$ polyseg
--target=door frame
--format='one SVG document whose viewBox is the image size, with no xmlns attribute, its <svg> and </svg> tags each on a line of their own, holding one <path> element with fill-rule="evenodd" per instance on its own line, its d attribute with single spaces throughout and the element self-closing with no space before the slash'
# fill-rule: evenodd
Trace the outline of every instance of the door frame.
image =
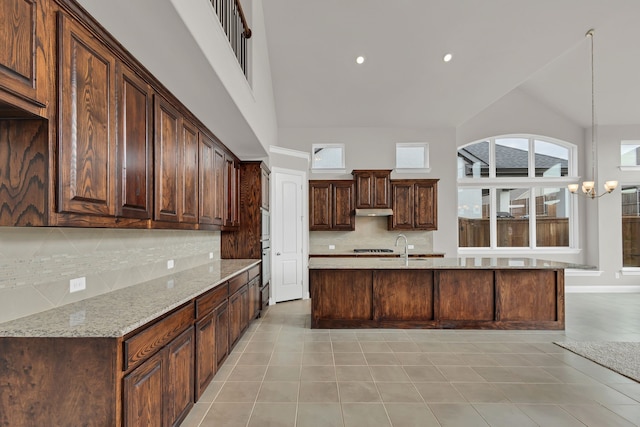
<svg viewBox="0 0 640 427">
<path fill-rule="evenodd" d="M 275 197 L 275 191 L 276 181 L 275 177 L 277 173 L 301 176 L 302 180 L 302 195 L 301 200 L 303 205 L 301 210 L 302 214 L 302 240 L 301 244 L 302 250 L 302 262 L 303 270 L 302 275 L 303 283 L 302 298 L 305 300 L 310 298 L 308 266 L 309 262 L 309 221 L 308 217 L 309 213 L 308 200 L 308 179 L 306 171 L 284 168 L 274 166 L 271 168 L 270 189 L 270 194 Z M 270 287 L 269 292 L 269 305 L 276 305 L 274 294 L 275 289 L 275 285 Z M 275 223 L 274 216 L 274 211 L 272 208 L 271 215 L 271 233 L 273 233 L 273 224 Z M 271 271 L 274 272 L 274 267 L 275 257 L 271 256 Z M 273 281 L 273 274 L 272 275 L 272 283 Z M 273 234 L 271 239 L 273 240 Z"/>
</svg>

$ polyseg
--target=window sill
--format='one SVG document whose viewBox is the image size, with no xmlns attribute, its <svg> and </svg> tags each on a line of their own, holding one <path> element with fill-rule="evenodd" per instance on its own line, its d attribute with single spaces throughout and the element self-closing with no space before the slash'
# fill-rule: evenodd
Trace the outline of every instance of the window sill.
<svg viewBox="0 0 640 427">
<path fill-rule="evenodd" d="M 347 173 L 346 169 L 327 169 L 323 168 L 321 169 L 312 169 L 310 170 L 312 174 L 320 174 L 324 173 L 331 174 L 345 174 Z"/>
<path fill-rule="evenodd" d="M 634 171 L 640 171 L 640 165 L 635 165 L 637 166 L 618 166 L 619 170 L 627 172 Z"/>
<path fill-rule="evenodd" d="M 624 268 L 624 266 L 621 270 L 621 274 L 624 276 L 640 276 L 640 268 L 636 267 L 628 267 Z"/>
<path fill-rule="evenodd" d="M 415 174 L 422 173 L 428 173 L 432 172 L 430 167 L 428 168 L 398 168 L 394 169 L 394 172 L 400 174 L 406 174 L 417 173 Z"/>
</svg>

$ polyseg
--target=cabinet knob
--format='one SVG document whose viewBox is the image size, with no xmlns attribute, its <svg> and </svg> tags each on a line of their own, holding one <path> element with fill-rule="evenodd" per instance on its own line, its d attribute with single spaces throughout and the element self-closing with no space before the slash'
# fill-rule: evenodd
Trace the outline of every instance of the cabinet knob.
<svg viewBox="0 0 640 427">
<path fill-rule="evenodd" d="M 279 252 L 277 252 L 276 255 L 279 256 L 282 254 Z"/>
</svg>

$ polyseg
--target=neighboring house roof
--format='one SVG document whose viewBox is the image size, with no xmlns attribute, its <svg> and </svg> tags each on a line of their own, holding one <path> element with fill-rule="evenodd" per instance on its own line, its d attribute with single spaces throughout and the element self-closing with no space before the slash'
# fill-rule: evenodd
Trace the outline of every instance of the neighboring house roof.
<svg viewBox="0 0 640 427">
<path fill-rule="evenodd" d="M 513 169 L 528 169 L 528 151 L 506 146 L 495 144 L 496 154 L 496 170 Z M 486 141 L 467 146 L 459 150 L 459 154 L 471 163 L 480 162 L 483 168 L 488 166 L 489 160 L 489 145 Z M 563 170 L 568 167 L 568 160 L 537 153 L 535 155 L 535 164 L 537 169 L 547 169 L 560 163 Z"/>
</svg>

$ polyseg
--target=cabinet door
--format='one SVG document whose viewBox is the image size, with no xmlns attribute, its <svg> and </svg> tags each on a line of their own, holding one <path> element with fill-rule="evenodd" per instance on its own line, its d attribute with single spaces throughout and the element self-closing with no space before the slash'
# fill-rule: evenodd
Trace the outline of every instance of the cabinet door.
<svg viewBox="0 0 640 427">
<path fill-rule="evenodd" d="M 216 338 L 215 334 L 216 328 L 216 317 L 213 311 L 201 320 L 197 322 L 195 331 L 196 335 L 195 341 L 196 345 L 195 364 L 196 362 L 195 376 L 195 400 L 198 400 L 212 379 L 216 371 Z"/>
<path fill-rule="evenodd" d="M 249 299 L 247 314 L 247 324 L 257 317 L 260 307 L 260 300 L 261 296 L 260 289 L 260 281 L 259 277 L 250 281 L 248 285 L 248 301 Z"/>
<path fill-rule="evenodd" d="M 0 85 L 10 92 L 36 101 L 37 97 L 36 88 L 37 80 L 36 71 L 42 73 L 46 70 L 37 70 L 39 54 L 43 54 L 41 48 L 46 45 L 42 39 L 44 35 L 44 22 L 42 5 L 33 0 L 3 0 L 0 4 L 0 43 L 2 47 L 0 51 Z M 46 80 L 40 83 L 46 84 Z"/>
<path fill-rule="evenodd" d="M 329 181 L 309 181 L 309 216 L 310 222 L 309 227 L 310 231 L 323 230 L 330 230 L 332 222 L 331 215 L 332 206 L 331 202 L 332 196 L 332 187 Z"/>
<path fill-rule="evenodd" d="M 270 207 L 269 205 L 270 201 L 269 199 L 270 195 L 270 174 L 268 170 L 263 167 L 261 169 L 261 207 L 268 211 Z"/>
<path fill-rule="evenodd" d="M 234 346 L 238 340 L 247 323 L 248 288 L 246 284 L 229 298 L 229 337 L 230 349 Z"/>
<path fill-rule="evenodd" d="M 224 226 L 228 229 L 234 229 L 238 227 L 240 220 L 239 222 L 240 184 L 240 170 L 234 159 L 228 156 L 225 156 L 225 185 L 226 205 Z"/>
<path fill-rule="evenodd" d="M 59 92 L 60 100 L 59 123 L 59 154 L 58 211 L 63 212 L 115 216 L 116 157 L 115 92 L 115 59 L 111 52 L 82 26 L 64 15 L 60 15 L 61 34 L 59 62 Z"/>
<path fill-rule="evenodd" d="M 373 319 L 391 321 L 418 321 L 433 320 L 433 271 L 382 270 L 373 272 Z"/>
<path fill-rule="evenodd" d="M 163 426 L 163 381 L 165 367 L 164 356 L 165 353 L 161 351 L 142 364 L 123 379 L 123 427 L 153 426 Z"/>
<path fill-rule="evenodd" d="M 181 133 L 181 145 L 180 168 L 179 181 L 182 188 L 182 195 L 179 213 L 180 222 L 187 223 L 198 223 L 198 200 L 199 196 L 198 187 L 198 158 L 199 154 L 198 133 L 197 128 L 189 121 L 183 119 Z"/>
<path fill-rule="evenodd" d="M 354 207 L 355 203 L 354 196 L 354 189 L 353 180 L 348 181 L 334 181 L 332 184 L 332 204 L 331 227 L 335 230 L 345 230 L 350 231 L 355 229 Z"/>
<path fill-rule="evenodd" d="M 398 182 L 394 181 L 391 185 L 392 191 L 393 207 L 393 215 L 389 217 L 389 229 L 397 230 L 408 229 L 413 229 L 414 225 L 414 186 L 412 181 L 402 181 Z"/>
<path fill-rule="evenodd" d="M 178 214 L 179 202 L 182 198 L 182 188 L 179 182 L 180 140 L 181 118 L 178 112 L 167 102 L 156 94 L 154 112 L 155 116 L 154 131 L 154 138 L 155 150 L 154 157 L 155 179 L 154 183 L 155 189 L 155 199 L 154 220 L 178 222 L 179 218 Z"/>
<path fill-rule="evenodd" d="M 199 224 L 214 224 L 216 195 L 215 190 L 215 176 L 214 157 L 215 143 L 207 136 L 200 132 L 199 149 Z"/>
<path fill-rule="evenodd" d="M 171 342 L 163 351 L 166 351 L 167 365 L 164 389 L 164 403 L 166 411 L 165 416 L 165 425 L 173 427 L 179 425 L 186 416 L 193 405 L 194 399 L 194 329 L 191 327 Z"/>
<path fill-rule="evenodd" d="M 356 185 L 356 208 L 391 208 L 390 193 L 390 170 L 354 170 L 353 173 L 355 177 Z"/>
<path fill-rule="evenodd" d="M 215 322 L 215 327 L 216 369 L 218 369 L 226 359 L 229 353 L 229 344 L 230 340 L 229 333 L 229 306 L 227 302 L 224 302 L 214 310 Z"/>
<path fill-rule="evenodd" d="M 118 63 L 117 82 L 118 98 L 118 168 L 117 215 L 130 218 L 151 218 L 152 204 L 151 200 L 152 130 L 152 110 L 153 106 L 152 93 L 149 85 L 122 63 Z"/>
<path fill-rule="evenodd" d="M 340 320 L 372 320 L 372 272 L 357 270 L 310 270 L 309 274 L 310 288 L 312 300 L 312 322 L 323 319 Z"/>
<path fill-rule="evenodd" d="M 213 224 L 218 225 L 223 225 L 224 223 L 226 212 L 226 193 L 225 186 L 226 181 L 225 177 L 226 165 L 224 152 L 217 147 L 214 147 L 214 174 L 215 178 L 214 191 L 214 215 Z"/>
<path fill-rule="evenodd" d="M 415 208 L 414 225 L 416 229 L 425 230 L 437 230 L 437 182 L 416 182 L 415 187 Z"/>
</svg>

